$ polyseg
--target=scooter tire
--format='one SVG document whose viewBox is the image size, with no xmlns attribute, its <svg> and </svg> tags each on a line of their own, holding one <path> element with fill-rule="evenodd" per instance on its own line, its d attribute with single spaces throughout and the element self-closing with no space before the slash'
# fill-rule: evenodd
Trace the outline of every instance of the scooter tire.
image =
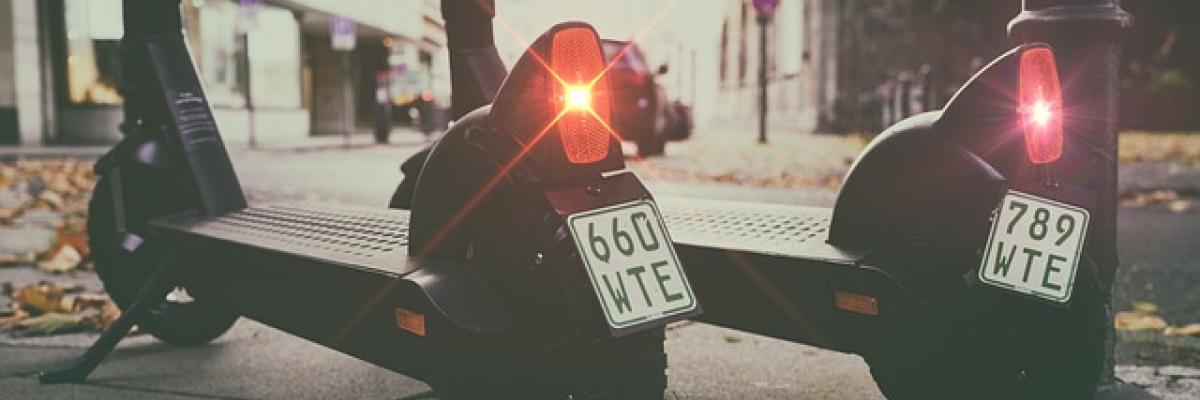
<svg viewBox="0 0 1200 400">
<path fill-rule="evenodd" d="M 131 306 L 139 290 L 166 255 L 166 250 L 149 240 L 132 253 L 122 245 L 122 238 L 117 229 L 110 178 L 102 176 L 97 182 L 90 201 L 87 229 L 95 269 L 106 290 L 119 308 L 126 309 Z M 165 343 L 182 346 L 205 345 L 228 331 L 239 317 L 236 313 L 205 303 L 198 299 L 191 302 L 175 302 L 164 298 L 162 302 L 152 307 L 138 324 L 139 328 Z M 145 239 L 149 237 L 143 222 L 142 226 L 125 227 Z"/>
<path fill-rule="evenodd" d="M 915 333 L 906 339 L 892 342 L 888 349 L 869 353 L 865 357 L 873 377 L 884 395 L 891 400 L 924 399 L 1015 399 L 1019 398 L 1074 399 L 1091 399 L 1101 374 L 1104 355 L 1104 306 L 1080 306 L 1077 311 L 1064 316 L 1060 321 L 1018 331 L 1000 332 L 996 329 L 970 329 Z"/>
</svg>

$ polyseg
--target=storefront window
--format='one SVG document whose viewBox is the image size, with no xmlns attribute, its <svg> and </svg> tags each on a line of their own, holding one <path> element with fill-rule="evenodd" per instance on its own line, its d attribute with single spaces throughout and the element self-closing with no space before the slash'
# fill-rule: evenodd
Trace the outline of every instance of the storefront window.
<svg viewBox="0 0 1200 400">
<path fill-rule="evenodd" d="M 66 30 L 66 54 L 67 98 L 71 104 L 113 105 L 122 103 L 122 99 L 117 90 L 117 81 L 119 66 L 118 53 L 119 41 L 123 35 L 123 26 L 120 0 L 64 0 L 64 22 Z"/>
</svg>

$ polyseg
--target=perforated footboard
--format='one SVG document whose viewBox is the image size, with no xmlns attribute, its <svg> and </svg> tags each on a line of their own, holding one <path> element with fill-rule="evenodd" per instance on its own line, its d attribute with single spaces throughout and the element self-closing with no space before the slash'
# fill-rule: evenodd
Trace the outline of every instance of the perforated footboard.
<svg viewBox="0 0 1200 400">
<path fill-rule="evenodd" d="M 658 200 L 671 235 L 676 244 L 777 255 L 848 264 L 852 264 L 862 257 L 854 252 L 826 244 L 832 209 L 814 207 L 665 197 Z"/>
<path fill-rule="evenodd" d="M 409 212 L 402 210 L 316 205 L 273 204 L 251 207 L 212 218 L 193 215 L 166 218 L 155 222 L 156 227 L 186 236 L 200 236 L 240 245 L 335 263 L 370 267 L 399 273 L 404 270 L 407 254 Z"/>
</svg>

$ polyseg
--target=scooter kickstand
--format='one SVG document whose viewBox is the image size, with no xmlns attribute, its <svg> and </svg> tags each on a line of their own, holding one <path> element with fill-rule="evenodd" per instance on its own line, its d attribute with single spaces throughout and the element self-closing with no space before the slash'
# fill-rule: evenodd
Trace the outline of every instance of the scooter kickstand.
<svg viewBox="0 0 1200 400">
<path fill-rule="evenodd" d="M 106 356 L 112 352 L 118 342 L 128 334 L 133 325 L 139 321 L 151 307 L 157 304 L 170 292 L 177 282 L 173 273 L 173 257 L 167 256 L 140 290 L 132 305 L 115 321 L 87 351 L 68 366 L 60 369 L 38 373 L 38 379 L 43 384 L 70 383 L 82 383 Z"/>
</svg>

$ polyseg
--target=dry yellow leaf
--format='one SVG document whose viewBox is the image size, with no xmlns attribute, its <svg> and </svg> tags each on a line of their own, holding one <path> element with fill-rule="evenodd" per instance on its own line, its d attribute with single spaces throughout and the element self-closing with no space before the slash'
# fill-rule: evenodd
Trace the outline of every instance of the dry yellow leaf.
<svg viewBox="0 0 1200 400">
<path fill-rule="evenodd" d="M 51 209 L 57 210 L 62 209 L 64 205 L 64 201 L 62 196 L 60 194 L 53 191 L 43 191 L 38 197 L 38 202 L 48 205 Z"/>
<path fill-rule="evenodd" d="M 1154 303 L 1142 301 L 1131 302 L 1131 309 L 1136 312 L 1148 314 L 1155 314 L 1158 310 L 1158 306 Z"/>
<path fill-rule="evenodd" d="M 13 299 L 20 308 L 33 314 L 37 314 L 58 311 L 62 305 L 63 291 L 62 287 L 52 283 L 43 282 L 38 284 L 28 285 L 22 287 L 16 290 L 13 294 Z"/>
<path fill-rule="evenodd" d="M 1168 327 L 1162 332 L 1166 335 L 1172 335 L 1187 336 L 1200 335 L 1200 323 L 1195 323 L 1180 327 Z"/>
<path fill-rule="evenodd" d="M 1151 314 L 1136 312 L 1120 312 L 1115 315 L 1114 321 L 1116 329 L 1120 330 L 1131 331 L 1162 330 L 1167 327 L 1166 323 L 1161 317 Z"/>
<path fill-rule="evenodd" d="M 80 264 L 83 258 L 81 254 L 72 246 L 68 244 L 62 244 L 45 259 L 38 263 L 38 268 L 44 271 L 51 272 L 65 272 L 73 270 Z"/>
<path fill-rule="evenodd" d="M 1193 202 L 1186 200 L 1175 200 L 1170 202 L 1167 206 L 1170 211 L 1180 214 L 1190 212 L 1194 207 Z"/>
</svg>

